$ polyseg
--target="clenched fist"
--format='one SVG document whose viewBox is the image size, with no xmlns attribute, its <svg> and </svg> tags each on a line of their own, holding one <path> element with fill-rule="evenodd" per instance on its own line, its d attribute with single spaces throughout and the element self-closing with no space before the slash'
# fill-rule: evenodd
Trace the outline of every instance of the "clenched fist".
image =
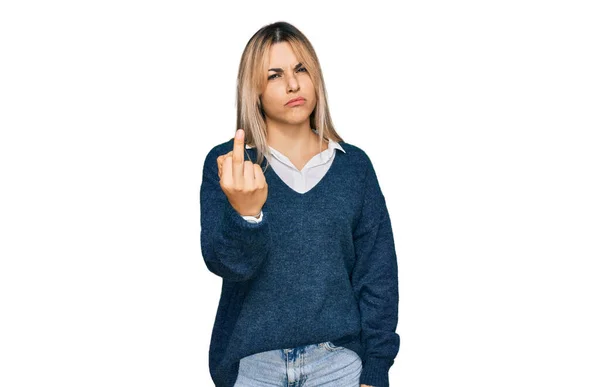
<svg viewBox="0 0 600 387">
<path fill-rule="evenodd" d="M 233 208 L 242 216 L 254 216 L 258 217 L 267 198 L 268 190 L 268 186 L 260 165 L 256 164 L 249 160 L 244 160 L 245 143 L 244 142 L 245 133 L 243 129 L 238 129 L 234 141 L 233 150 L 226 154 L 222 155 L 217 158 L 219 176 L 221 189 L 223 190 Z"/>
</svg>

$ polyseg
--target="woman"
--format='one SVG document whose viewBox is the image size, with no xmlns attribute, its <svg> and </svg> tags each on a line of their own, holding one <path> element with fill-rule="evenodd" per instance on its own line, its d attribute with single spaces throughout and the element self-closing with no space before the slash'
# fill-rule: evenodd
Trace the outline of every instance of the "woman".
<svg viewBox="0 0 600 387">
<path fill-rule="evenodd" d="M 316 53 L 307 38 L 290 23 L 278 22 L 261 28 L 246 45 L 239 68 L 237 96 L 238 115 L 236 137 L 212 148 L 205 159 L 200 193 L 202 254 L 208 269 L 223 279 L 220 300 L 210 343 L 209 364 L 211 376 L 217 387 L 296 386 L 389 387 L 388 373 L 399 350 L 400 338 L 396 333 L 398 310 L 398 270 L 390 218 L 372 163 L 363 150 L 342 140 L 333 128 L 327 104 L 325 87 Z"/>
</svg>

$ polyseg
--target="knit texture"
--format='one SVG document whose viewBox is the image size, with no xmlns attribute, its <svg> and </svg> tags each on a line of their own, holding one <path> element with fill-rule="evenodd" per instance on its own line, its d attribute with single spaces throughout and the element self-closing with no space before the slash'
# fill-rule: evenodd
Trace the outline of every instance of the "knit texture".
<svg viewBox="0 0 600 387">
<path fill-rule="evenodd" d="M 338 151 L 329 170 L 315 186 L 305 193 L 298 193 L 283 182 L 263 159 L 262 167 L 268 184 L 268 197 L 263 207 L 263 220 L 259 223 L 251 223 L 242 218 L 230 204 L 219 184 L 217 157 L 233 149 L 233 139 L 213 147 L 205 158 L 200 193 L 201 227 L 201 251 L 207 268 L 222 279 L 221 295 L 215 318 L 209 351 L 209 370 L 216 387 L 233 387 L 237 378 L 240 359 L 264 351 L 295 347 L 327 341 L 354 351 L 361 357 L 363 366 L 360 383 L 378 387 L 389 387 L 389 371 L 399 350 L 400 336 L 395 332 L 398 320 L 398 268 L 391 222 L 384 197 L 371 161 L 365 152 L 356 146 L 340 141 L 346 152 Z M 245 159 L 256 162 L 256 149 L 246 149 Z"/>
</svg>

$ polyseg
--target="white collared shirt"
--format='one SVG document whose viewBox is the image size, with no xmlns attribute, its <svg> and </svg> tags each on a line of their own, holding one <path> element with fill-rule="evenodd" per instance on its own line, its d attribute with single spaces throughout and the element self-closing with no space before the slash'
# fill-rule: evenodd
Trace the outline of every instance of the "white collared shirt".
<svg viewBox="0 0 600 387">
<path fill-rule="evenodd" d="M 336 154 L 335 149 L 339 149 L 345 153 L 345 151 L 338 142 L 330 139 L 328 143 L 328 148 L 310 159 L 300 171 L 285 155 L 269 146 L 271 152 L 273 157 L 268 158 L 269 165 L 285 184 L 294 190 L 300 193 L 305 193 L 315 186 L 326 173 L 334 160 Z M 258 219 L 253 216 L 241 216 L 248 221 L 257 223 L 262 221 L 263 215 L 262 210 Z M 246 149 L 254 148 L 246 144 Z"/>
</svg>

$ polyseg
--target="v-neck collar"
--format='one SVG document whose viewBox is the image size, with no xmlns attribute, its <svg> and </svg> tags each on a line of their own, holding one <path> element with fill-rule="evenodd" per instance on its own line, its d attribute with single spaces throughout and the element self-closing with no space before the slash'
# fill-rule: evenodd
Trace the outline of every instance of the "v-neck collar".
<svg viewBox="0 0 600 387">
<path fill-rule="evenodd" d="M 266 166 L 265 174 L 268 184 L 272 184 L 283 185 L 285 190 L 295 197 L 306 197 L 320 190 L 323 185 L 327 184 L 328 179 L 330 179 L 331 175 L 335 174 L 339 164 L 342 163 L 340 155 L 347 152 L 340 145 L 344 143 L 343 141 L 338 143 L 338 147 L 334 147 L 330 146 L 331 151 L 335 153 L 336 149 L 340 149 L 340 154 L 336 154 L 331 164 L 326 172 L 314 186 L 306 192 L 302 193 L 295 190 L 284 181 L 281 178 L 270 165 L 266 167 L 267 160 L 265 156 L 261 166 L 264 170 Z M 253 159 L 256 160 L 256 147 L 247 147 L 253 154 Z M 298 169 L 294 166 L 296 170 Z"/>
</svg>

